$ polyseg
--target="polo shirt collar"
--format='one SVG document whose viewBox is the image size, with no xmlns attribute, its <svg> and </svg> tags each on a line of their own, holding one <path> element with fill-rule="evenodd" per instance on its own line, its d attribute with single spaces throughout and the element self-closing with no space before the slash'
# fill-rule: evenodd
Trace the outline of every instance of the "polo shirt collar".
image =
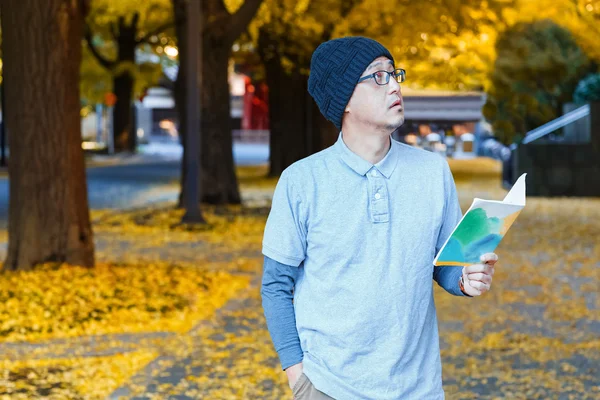
<svg viewBox="0 0 600 400">
<path fill-rule="evenodd" d="M 396 167 L 398 161 L 399 151 L 398 144 L 390 138 L 391 144 L 389 151 L 381 161 L 374 165 L 360 157 L 349 149 L 343 140 L 341 131 L 335 145 L 339 152 L 340 156 L 344 163 L 348 165 L 353 170 L 360 175 L 364 176 L 373 168 L 375 168 L 387 178 L 389 179 Z"/>
</svg>

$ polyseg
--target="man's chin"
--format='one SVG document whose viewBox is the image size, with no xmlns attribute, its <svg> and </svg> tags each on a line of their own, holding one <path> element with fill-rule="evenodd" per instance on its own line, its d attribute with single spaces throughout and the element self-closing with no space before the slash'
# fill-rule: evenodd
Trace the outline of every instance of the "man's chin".
<svg viewBox="0 0 600 400">
<path fill-rule="evenodd" d="M 403 112 L 399 119 L 399 121 L 397 127 L 397 128 L 403 125 L 405 121 L 405 118 Z"/>
<path fill-rule="evenodd" d="M 396 118 L 396 120 L 392 123 L 391 123 L 387 126 L 387 130 L 388 130 L 391 132 L 395 131 L 397 129 L 404 124 L 405 120 L 404 115 L 402 115 L 398 118 Z"/>
</svg>

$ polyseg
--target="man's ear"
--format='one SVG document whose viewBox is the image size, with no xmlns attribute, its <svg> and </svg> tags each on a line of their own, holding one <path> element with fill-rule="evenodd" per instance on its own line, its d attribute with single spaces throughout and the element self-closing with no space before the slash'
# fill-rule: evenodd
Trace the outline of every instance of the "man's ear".
<svg viewBox="0 0 600 400">
<path fill-rule="evenodd" d="M 352 103 L 353 94 L 350 99 L 348 101 L 345 107 L 344 112 L 345 113 L 351 113 L 351 108 L 350 104 Z"/>
</svg>

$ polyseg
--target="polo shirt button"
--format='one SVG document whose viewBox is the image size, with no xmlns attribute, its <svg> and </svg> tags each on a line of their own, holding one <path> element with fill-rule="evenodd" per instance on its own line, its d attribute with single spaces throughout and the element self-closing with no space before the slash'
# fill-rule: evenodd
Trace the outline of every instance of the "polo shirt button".
<svg viewBox="0 0 600 400">
<path fill-rule="evenodd" d="M 377 177 L 378 174 L 377 173 L 374 169 L 371 173 L 372 178 L 373 177 Z"/>
<path fill-rule="evenodd" d="M 375 199 L 380 199 L 381 197 L 380 193 L 376 193 L 375 195 Z"/>
</svg>

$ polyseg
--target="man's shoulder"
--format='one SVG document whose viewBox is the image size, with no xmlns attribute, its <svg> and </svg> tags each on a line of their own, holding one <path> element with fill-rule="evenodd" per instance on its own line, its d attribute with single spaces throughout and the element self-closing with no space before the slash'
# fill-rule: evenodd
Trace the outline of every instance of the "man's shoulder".
<svg viewBox="0 0 600 400">
<path fill-rule="evenodd" d="M 406 144 L 394 140 L 396 146 L 400 155 L 399 158 L 405 162 L 411 169 L 420 169 L 438 174 L 444 170 L 448 163 L 445 157 L 441 156 L 440 154 Z"/>
<path fill-rule="evenodd" d="M 444 159 L 439 154 L 420 148 L 403 143 L 392 139 L 396 146 L 403 156 L 409 157 L 427 162 L 431 162 L 435 163 Z"/>
<path fill-rule="evenodd" d="M 313 176 L 315 172 L 323 168 L 326 168 L 328 163 L 332 162 L 332 157 L 334 157 L 334 150 L 332 146 L 301 159 L 293 163 L 284 170 L 282 174 L 287 176 L 294 181 L 302 180 Z"/>
</svg>

